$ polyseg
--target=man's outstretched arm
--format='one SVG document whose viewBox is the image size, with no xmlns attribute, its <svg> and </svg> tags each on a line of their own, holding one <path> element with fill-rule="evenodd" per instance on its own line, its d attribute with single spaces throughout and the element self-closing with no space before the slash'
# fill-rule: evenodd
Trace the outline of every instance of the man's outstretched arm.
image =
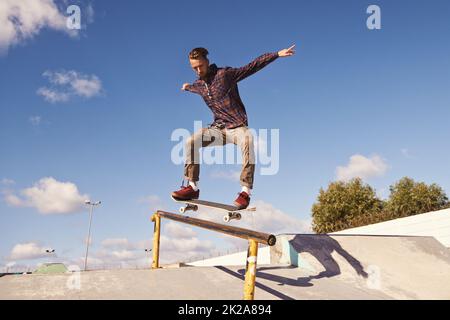
<svg viewBox="0 0 450 320">
<path fill-rule="evenodd" d="M 184 83 L 181 89 L 181 90 L 186 91 L 190 91 L 190 92 L 199 94 L 200 92 L 199 85 L 196 83 L 190 84 L 188 83 Z"/>
<path fill-rule="evenodd" d="M 257 58 L 253 61 L 245 66 L 238 68 L 230 68 L 226 71 L 233 76 L 231 77 L 237 82 L 238 82 L 244 79 L 260 70 L 279 57 L 286 57 L 291 56 L 295 54 L 295 44 L 287 49 L 284 49 L 274 53 L 267 53 Z"/>
</svg>

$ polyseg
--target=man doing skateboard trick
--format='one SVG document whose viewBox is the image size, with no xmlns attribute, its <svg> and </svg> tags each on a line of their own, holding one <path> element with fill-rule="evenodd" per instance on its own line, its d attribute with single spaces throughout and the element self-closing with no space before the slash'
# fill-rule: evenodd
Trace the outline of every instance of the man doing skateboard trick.
<svg viewBox="0 0 450 320">
<path fill-rule="evenodd" d="M 214 64 L 209 65 L 208 50 L 204 48 L 195 48 L 189 54 L 190 65 L 199 78 L 193 84 L 183 83 L 182 90 L 188 91 L 201 95 L 206 104 L 213 112 L 214 120 L 211 125 L 193 134 L 186 142 L 186 156 L 184 170 L 184 177 L 188 182 L 187 186 L 182 185 L 181 189 L 173 192 L 172 197 L 178 200 L 184 200 L 199 199 L 199 191 L 198 185 L 200 168 L 199 159 L 199 149 L 203 147 L 222 145 L 229 143 L 239 145 L 242 153 L 242 168 L 240 178 L 242 189 L 234 203 L 238 209 L 244 209 L 248 207 L 253 186 L 255 163 L 253 138 L 249 129 L 246 111 L 239 94 L 237 83 L 260 70 L 279 57 L 288 57 L 295 54 L 294 45 L 286 49 L 281 50 L 277 52 L 264 54 L 245 66 L 238 68 L 225 67 L 219 68 Z"/>
</svg>

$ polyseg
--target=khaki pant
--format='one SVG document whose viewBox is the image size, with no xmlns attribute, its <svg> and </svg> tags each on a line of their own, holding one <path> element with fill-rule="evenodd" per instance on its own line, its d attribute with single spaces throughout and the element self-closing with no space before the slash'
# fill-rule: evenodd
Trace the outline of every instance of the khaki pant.
<svg viewBox="0 0 450 320">
<path fill-rule="evenodd" d="M 228 143 L 232 143 L 240 147 L 242 154 L 242 168 L 240 178 L 241 185 L 252 189 L 253 187 L 255 164 L 255 157 L 254 152 L 253 137 L 248 127 L 244 126 L 232 129 L 220 128 L 213 127 L 203 128 L 191 136 L 186 142 L 186 159 L 184 171 L 184 177 L 190 181 L 198 181 L 199 179 L 200 168 L 199 161 L 199 149 L 203 147 L 212 146 L 223 146 Z"/>
</svg>

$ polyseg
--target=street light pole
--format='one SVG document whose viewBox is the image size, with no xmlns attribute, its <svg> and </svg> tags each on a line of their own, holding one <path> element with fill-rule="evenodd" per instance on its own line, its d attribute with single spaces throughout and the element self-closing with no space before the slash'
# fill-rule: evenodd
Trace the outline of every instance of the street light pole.
<svg viewBox="0 0 450 320">
<path fill-rule="evenodd" d="M 87 269 L 87 263 L 89 248 L 91 231 L 91 227 L 93 211 L 93 207 L 98 205 L 102 202 L 100 201 L 99 201 L 92 203 L 91 201 L 87 200 L 84 203 L 90 206 L 90 216 L 89 225 L 87 242 L 86 246 L 86 250 L 84 267 L 84 271 L 88 270 Z"/>
</svg>

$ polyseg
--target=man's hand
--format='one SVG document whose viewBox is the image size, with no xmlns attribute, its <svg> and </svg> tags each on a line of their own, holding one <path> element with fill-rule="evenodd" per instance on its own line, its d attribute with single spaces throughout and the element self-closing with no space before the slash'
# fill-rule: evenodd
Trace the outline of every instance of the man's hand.
<svg viewBox="0 0 450 320">
<path fill-rule="evenodd" d="M 295 45 L 293 45 L 287 49 L 280 50 L 278 53 L 278 56 L 281 57 L 286 57 L 291 56 L 295 54 L 295 49 L 294 51 Z"/>
<path fill-rule="evenodd" d="M 191 84 L 188 83 L 184 83 L 181 90 L 182 90 L 186 91 L 188 86 Z"/>
</svg>

